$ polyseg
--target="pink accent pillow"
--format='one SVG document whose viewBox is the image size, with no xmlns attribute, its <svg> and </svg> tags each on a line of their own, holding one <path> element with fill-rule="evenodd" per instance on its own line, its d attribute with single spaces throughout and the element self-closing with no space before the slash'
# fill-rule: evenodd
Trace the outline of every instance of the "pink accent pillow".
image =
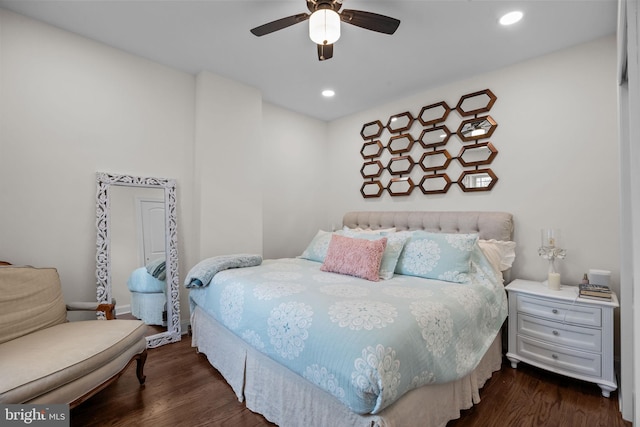
<svg viewBox="0 0 640 427">
<path fill-rule="evenodd" d="M 355 276 L 372 281 L 379 281 L 379 269 L 387 241 L 386 237 L 375 240 L 369 240 L 357 238 L 352 238 L 334 234 L 331 239 L 324 262 L 320 268 L 323 271 L 331 272 Z"/>
</svg>

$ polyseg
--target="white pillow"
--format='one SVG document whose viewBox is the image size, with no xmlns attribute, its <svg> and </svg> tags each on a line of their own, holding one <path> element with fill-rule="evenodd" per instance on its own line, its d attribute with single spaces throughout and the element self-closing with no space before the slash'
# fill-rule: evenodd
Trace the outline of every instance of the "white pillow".
<svg viewBox="0 0 640 427">
<path fill-rule="evenodd" d="M 478 243 L 481 249 L 497 273 L 500 273 L 511 268 L 512 264 L 515 259 L 515 251 L 516 243 L 512 241 L 499 241 L 494 239 L 488 240 L 484 240 L 480 239 Z"/>
</svg>

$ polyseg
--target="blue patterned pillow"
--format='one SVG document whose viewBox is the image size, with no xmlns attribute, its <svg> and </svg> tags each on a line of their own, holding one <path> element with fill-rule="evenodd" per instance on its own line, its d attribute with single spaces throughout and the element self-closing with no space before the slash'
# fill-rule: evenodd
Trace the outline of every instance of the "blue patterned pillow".
<svg viewBox="0 0 640 427">
<path fill-rule="evenodd" d="M 399 258 L 405 244 L 411 235 L 410 232 L 405 231 L 401 232 L 388 232 L 384 231 L 379 234 L 368 232 L 360 232 L 348 230 L 344 230 L 344 236 L 372 240 L 376 240 L 385 237 L 387 238 L 387 243 L 383 255 L 379 271 L 380 279 L 386 280 L 392 278 Z"/>
<path fill-rule="evenodd" d="M 395 273 L 459 283 L 467 282 L 470 266 L 470 256 L 478 240 L 478 234 L 465 234 L 433 233 L 420 230 L 411 232 L 411 236 L 405 244 L 395 269 Z"/>
<path fill-rule="evenodd" d="M 319 230 L 316 235 L 312 240 L 304 251 L 299 257 L 313 261 L 320 262 L 324 262 L 331 239 L 333 233 L 327 231 Z M 341 231 L 337 231 L 334 233 L 342 235 L 344 233 Z"/>
</svg>

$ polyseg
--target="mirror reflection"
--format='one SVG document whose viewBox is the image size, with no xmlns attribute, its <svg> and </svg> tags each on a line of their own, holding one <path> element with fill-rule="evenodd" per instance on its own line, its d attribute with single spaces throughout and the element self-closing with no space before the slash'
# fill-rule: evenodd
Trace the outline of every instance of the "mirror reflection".
<svg viewBox="0 0 640 427">
<path fill-rule="evenodd" d="M 399 175 L 406 174 L 410 173 L 415 163 L 410 156 L 403 156 L 391 158 L 387 166 L 389 173 L 393 175 Z"/>
<path fill-rule="evenodd" d="M 401 178 L 395 178 L 391 179 L 387 190 L 391 196 L 399 196 L 410 195 L 414 188 L 414 184 L 410 177 L 405 177 Z"/>
<path fill-rule="evenodd" d="M 451 181 L 447 174 L 443 173 L 444 174 L 425 175 L 422 179 L 419 186 L 424 194 L 433 194 L 446 193 L 451 185 Z"/>
<path fill-rule="evenodd" d="M 384 189 L 380 181 L 370 181 L 363 183 L 363 184 L 360 190 L 362 195 L 364 198 L 379 197 L 382 193 Z"/>
<path fill-rule="evenodd" d="M 157 332 L 166 331 L 166 275 L 164 190 L 156 188 L 114 186 L 111 191 L 111 265 L 112 295 L 116 300 L 116 315 L 121 318 L 136 318 L 142 320 L 147 324 L 158 326 Z"/>
<path fill-rule="evenodd" d="M 475 191 L 489 191 L 494 186 L 498 179 L 492 171 L 491 169 L 481 169 L 483 170 L 466 171 L 462 173 L 458 181 L 458 183 L 462 190 L 466 192 Z"/>
<path fill-rule="evenodd" d="M 418 118 L 420 122 L 423 126 L 427 126 L 438 123 L 444 121 L 447 117 L 450 111 L 450 107 L 444 102 L 438 102 L 440 103 L 433 104 L 423 107 Z"/>
<path fill-rule="evenodd" d="M 361 154 L 363 158 L 367 159 L 377 157 L 382 153 L 383 149 L 382 143 L 378 140 L 374 141 L 368 142 L 364 144 L 361 150 Z"/>
<path fill-rule="evenodd" d="M 462 122 L 457 132 L 462 141 L 473 141 L 477 139 L 486 138 L 491 136 L 498 124 L 489 116 L 485 116 L 483 117 L 469 119 Z"/>
<path fill-rule="evenodd" d="M 447 150 L 438 150 L 424 153 L 420 161 L 420 165 L 425 172 L 431 171 L 435 171 L 441 169 L 446 169 L 451 161 L 451 157 Z"/>
<path fill-rule="evenodd" d="M 468 116 L 490 111 L 497 98 L 489 89 L 486 89 L 481 91 L 476 92 L 462 96 L 455 109 L 460 113 L 461 116 Z"/>
<path fill-rule="evenodd" d="M 361 175 L 365 178 L 372 178 L 380 176 L 384 168 L 380 161 L 372 161 L 364 163 L 363 167 L 361 169 Z"/>
<path fill-rule="evenodd" d="M 413 137 L 409 134 L 403 134 L 397 136 L 391 137 L 388 144 L 388 150 L 393 154 L 398 154 L 410 151 L 413 146 L 414 142 Z"/>
<path fill-rule="evenodd" d="M 382 133 L 383 127 L 382 123 L 378 120 L 364 124 L 361 130 L 361 135 L 364 140 L 377 137 Z"/>
<path fill-rule="evenodd" d="M 387 128 L 389 132 L 394 133 L 404 131 L 409 129 L 413 123 L 413 116 L 408 112 L 403 112 L 405 113 L 398 114 L 390 117 L 387 124 Z"/>
<path fill-rule="evenodd" d="M 490 164 L 497 154 L 497 151 L 493 145 L 489 142 L 470 146 L 466 146 L 462 148 L 458 156 L 460 162 L 464 167 Z"/>
<path fill-rule="evenodd" d="M 424 148 L 431 148 L 439 146 L 446 144 L 450 137 L 451 133 L 447 127 L 448 126 L 439 126 L 432 128 L 426 129 L 422 132 L 419 140 L 421 144 Z"/>
</svg>

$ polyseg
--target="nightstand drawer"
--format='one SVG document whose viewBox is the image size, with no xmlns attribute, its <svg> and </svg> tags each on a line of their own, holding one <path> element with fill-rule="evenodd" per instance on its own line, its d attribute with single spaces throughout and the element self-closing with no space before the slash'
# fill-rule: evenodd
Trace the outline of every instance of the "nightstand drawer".
<svg viewBox="0 0 640 427">
<path fill-rule="evenodd" d="M 557 346 L 539 341 L 523 336 L 518 336 L 517 341 L 517 348 L 518 354 L 535 362 L 541 363 L 548 367 L 573 372 L 582 375 L 586 375 L 596 377 L 601 377 L 601 355 Z"/>
<path fill-rule="evenodd" d="M 602 333 L 600 329 L 594 329 L 545 320 L 523 314 L 518 316 L 518 334 L 523 334 L 533 338 L 555 344 L 577 348 L 595 352 L 601 352 L 602 346 Z"/>
<path fill-rule="evenodd" d="M 580 325 L 595 327 L 600 327 L 602 322 L 601 319 L 601 309 L 598 307 L 564 303 L 554 300 L 532 297 L 527 295 L 517 294 L 517 310 L 522 313 L 533 315 L 547 319 Z"/>
</svg>

